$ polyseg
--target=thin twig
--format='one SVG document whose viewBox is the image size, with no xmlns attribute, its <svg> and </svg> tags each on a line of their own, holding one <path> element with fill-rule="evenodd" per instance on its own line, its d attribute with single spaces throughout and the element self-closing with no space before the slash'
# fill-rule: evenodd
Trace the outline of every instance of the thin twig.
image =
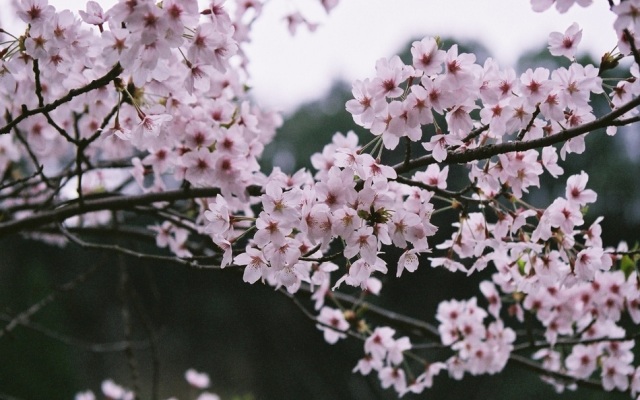
<svg viewBox="0 0 640 400">
<path fill-rule="evenodd" d="M 635 40 L 633 36 L 628 29 L 624 29 L 623 32 L 624 37 L 627 41 L 631 49 L 632 54 L 635 62 L 636 64 L 640 65 L 640 53 L 636 45 Z"/>
<path fill-rule="evenodd" d="M 85 241 L 70 232 L 64 225 L 60 224 L 59 228 L 63 235 L 74 243 L 83 248 L 87 249 L 102 250 L 114 252 L 124 255 L 130 256 L 139 259 L 145 259 L 166 262 L 173 262 L 193 268 L 202 269 L 219 269 L 219 266 L 203 265 L 200 264 L 191 258 L 182 258 L 175 256 L 167 256 L 140 252 L 129 249 L 116 244 L 105 244 L 93 243 Z"/>
<path fill-rule="evenodd" d="M 466 136 L 462 139 L 462 142 L 465 143 L 477 137 L 489 129 L 489 124 L 487 124 L 479 127 L 473 130 Z"/>
<path fill-rule="evenodd" d="M 640 337 L 640 333 L 635 333 L 637 334 L 628 335 L 618 338 L 603 337 L 594 339 L 581 339 L 577 338 L 573 339 L 559 339 L 552 345 L 546 341 L 532 341 L 532 342 L 515 345 L 513 351 L 516 352 L 546 348 L 562 346 L 573 346 L 579 344 L 587 345 L 589 344 L 609 342 L 620 342 L 634 340 L 638 339 Z"/>
<path fill-rule="evenodd" d="M 15 131 L 16 137 L 21 144 L 25 147 L 30 158 L 34 165 L 35 170 L 42 179 L 42 181 L 48 188 L 52 189 L 56 187 L 47 177 L 44 172 L 43 164 L 41 164 L 37 157 L 31 148 L 28 142 L 22 135 L 20 131 L 16 127 Z"/>
<path fill-rule="evenodd" d="M 39 114 L 45 112 L 49 112 L 57 108 L 61 105 L 70 101 L 74 98 L 80 95 L 91 91 L 106 85 L 118 77 L 123 70 L 119 63 L 118 63 L 108 72 L 102 77 L 92 81 L 83 87 L 76 89 L 72 89 L 64 96 L 44 106 L 29 110 L 25 105 L 23 108 L 21 114 L 4 126 L 0 128 L 0 134 L 5 134 L 10 132 L 12 128 L 30 116 Z"/>
<path fill-rule="evenodd" d="M 39 301 L 33 304 L 28 308 L 13 318 L 0 332 L 0 339 L 6 334 L 11 332 L 18 326 L 23 325 L 29 321 L 31 317 L 53 302 L 57 298 L 60 293 L 68 292 L 73 290 L 88 279 L 87 278 L 98 269 L 95 265 L 87 270 L 79 274 L 68 282 L 60 286 L 54 291 L 50 293 Z"/>
<path fill-rule="evenodd" d="M 39 166 L 36 171 L 35 171 L 30 175 L 26 177 L 15 180 L 12 181 L 5 184 L 0 185 L 0 190 L 3 190 L 13 186 L 15 186 L 19 184 L 25 183 L 28 181 L 41 174 L 43 169 L 43 166 Z"/>
<path fill-rule="evenodd" d="M 536 104 L 536 108 L 531 118 L 526 127 L 519 132 L 516 137 L 517 140 L 520 141 L 522 140 L 527 132 L 529 132 L 535 121 L 540 112 L 540 106 Z"/>
<path fill-rule="evenodd" d="M 634 116 L 636 117 L 631 117 L 626 119 L 622 119 L 614 121 L 610 124 L 613 126 L 625 126 L 633 123 L 640 122 L 640 116 Z"/>
<path fill-rule="evenodd" d="M 312 257 L 303 257 L 305 256 L 298 258 L 302 261 L 316 262 L 319 263 L 331 261 L 343 255 L 343 251 L 339 251 L 332 254 L 325 256 L 316 258 Z"/>
<path fill-rule="evenodd" d="M 329 293 L 329 296 L 351 305 L 356 304 L 367 311 L 384 319 L 415 328 L 422 332 L 427 336 L 433 339 L 440 340 L 440 335 L 436 327 L 423 321 L 394 312 L 361 300 L 353 296 L 335 291 Z M 301 289 L 307 292 L 310 292 L 308 285 L 302 285 Z"/>
<path fill-rule="evenodd" d="M 140 387 L 140 375 L 138 369 L 137 360 L 132 347 L 130 344 L 132 340 L 132 323 L 128 303 L 129 281 L 128 270 L 121 255 L 118 259 L 119 261 L 119 288 L 121 303 L 121 314 L 123 326 L 123 332 L 126 345 L 124 349 L 131 376 L 133 392 L 134 392 L 135 399 L 139 399 Z"/>
<path fill-rule="evenodd" d="M 158 351 L 156 334 L 153 328 L 150 320 L 134 287 L 132 287 L 130 291 L 134 307 L 142 323 L 142 326 L 149 340 L 151 354 L 152 372 L 152 400 L 159 400 L 160 369 L 160 364 Z"/>
<path fill-rule="evenodd" d="M 596 380 L 578 379 L 567 374 L 560 372 L 552 371 L 542 367 L 541 365 L 523 356 L 512 353 L 509 357 L 509 363 L 517 365 L 536 373 L 542 376 L 546 376 L 557 379 L 564 382 L 574 383 L 581 387 L 590 388 L 592 389 L 603 390 L 602 384 Z"/>
<path fill-rule="evenodd" d="M 408 137 L 404 137 L 406 138 L 403 138 L 405 142 L 405 156 L 404 160 L 405 164 L 408 164 L 410 162 L 411 158 L 411 142 Z"/>
<path fill-rule="evenodd" d="M 406 178 L 402 176 L 397 176 L 395 180 L 398 182 L 411 186 L 418 187 L 435 193 L 439 195 L 447 198 L 454 199 L 464 202 L 468 202 L 480 204 L 485 204 L 490 202 L 490 200 L 484 200 L 468 197 L 462 196 L 475 188 L 475 185 L 472 184 L 461 190 L 456 192 L 440 189 L 436 186 L 426 184 L 422 182 L 416 181 Z"/>
<path fill-rule="evenodd" d="M 85 341 L 67 336 L 32 321 L 20 321 L 19 325 L 23 327 L 39 333 L 47 337 L 69 346 L 90 352 L 97 353 L 122 352 L 127 344 L 137 349 L 145 349 L 149 347 L 149 342 L 144 341 L 140 341 L 129 343 L 123 341 L 107 343 L 94 343 Z M 0 314 L 0 321 L 9 322 L 13 320 L 13 318 L 6 314 Z"/>
<path fill-rule="evenodd" d="M 33 69 L 35 81 L 35 92 L 38 99 L 38 106 L 43 108 L 44 104 L 44 99 L 42 93 L 42 87 L 40 79 L 39 63 L 39 59 L 33 59 L 32 66 L 33 64 Z"/>
</svg>

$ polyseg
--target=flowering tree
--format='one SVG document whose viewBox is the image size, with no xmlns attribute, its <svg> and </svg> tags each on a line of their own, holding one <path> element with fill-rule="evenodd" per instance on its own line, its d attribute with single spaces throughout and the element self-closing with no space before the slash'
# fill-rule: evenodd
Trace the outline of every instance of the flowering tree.
<svg viewBox="0 0 640 400">
<path fill-rule="evenodd" d="M 520 75 L 490 59 L 480 66 L 472 54 L 460 53 L 455 45 L 445 50 L 436 37 L 413 42 L 411 66 L 396 56 L 376 62 L 376 75 L 353 83 L 353 98 L 345 105 L 355 122 L 373 135 L 363 144 L 354 133 L 338 134 L 311 160 L 316 171 L 262 173 L 257 160 L 281 123 L 281 116 L 252 104 L 246 86 L 248 61 L 243 49 L 264 4 L 259 0 L 212 1 L 203 7 L 196 0 L 122 1 L 106 12 L 93 0 L 76 16 L 68 10 L 58 12 L 44 0 L 20 0 L 16 14 L 28 26 L 21 34 L 0 29 L 0 203 L 0 236 L 20 235 L 59 245 L 69 244 L 200 268 L 241 269 L 244 282 L 273 286 L 304 308 L 296 299 L 310 295 L 315 307 L 303 310 L 330 345 L 344 339 L 363 341 L 363 354 L 353 372 L 377 375 L 381 386 L 399 394 L 419 393 L 432 386 L 434 376 L 446 373 L 452 378 L 501 372 L 509 362 L 524 365 L 560 391 L 582 385 L 637 394 L 640 390 L 640 368 L 634 364 L 634 348 L 640 316 L 640 280 L 636 267 L 640 252 L 621 243 L 615 249 L 603 245 L 599 218 L 585 226 L 586 207 L 598 198 L 588 187 L 587 171 L 566 178 L 566 192 L 545 207 L 533 207 L 523 197 L 538 186 L 542 174 L 565 180 L 560 162 L 570 153 L 584 153 L 587 133 L 615 135 L 618 127 L 638 122 L 640 58 L 635 32 L 640 32 L 640 0 L 609 1 L 619 39 L 616 52 L 604 54 L 599 66 L 578 64 L 574 58 L 582 32 L 577 24 L 549 36 L 550 54 L 572 60 L 570 67 L 529 69 Z M 442 299 L 433 319 L 422 321 L 367 303 L 367 296 L 384 296 L 382 275 L 408 280 L 418 268 L 442 268 L 465 277 L 487 269 L 493 272 L 467 300 Z M 171 254 L 143 253 L 129 246 L 87 239 L 116 233 L 141 241 L 152 235 L 157 246 Z M 0 338 L 22 324 L 53 299 L 48 297 L 16 315 L 0 332 Z M 573 5 L 588 6 L 592 0 L 530 0 L 535 12 L 555 6 L 562 13 Z M 134 392 L 105 380 L 102 390 L 110 399 L 134 398 Z M 626 74 L 611 85 L 603 85 L 601 74 L 623 62 Z M 465 167 L 456 169 L 467 183 L 458 189 L 447 186 L 452 164 Z M 185 377 L 195 388 L 206 389 L 209 377 L 190 370 Z M 596 94 L 608 99 L 609 111 L 595 116 L 590 102 Z M 285 17 L 293 34 L 300 24 L 316 27 L 297 12 Z M 436 226 L 431 219 L 438 212 L 455 220 L 452 226 Z M 78 286 L 92 272 L 91 268 L 64 286 L 65 290 Z M 432 238 L 438 230 L 451 230 L 450 239 L 438 243 Z M 153 217 L 155 224 L 141 228 L 139 216 Z M 388 160 L 398 152 L 404 159 L 393 166 Z M 337 1 L 320 1 L 328 13 Z M 82 392 L 76 398 L 93 399 L 93 392 Z"/>
</svg>

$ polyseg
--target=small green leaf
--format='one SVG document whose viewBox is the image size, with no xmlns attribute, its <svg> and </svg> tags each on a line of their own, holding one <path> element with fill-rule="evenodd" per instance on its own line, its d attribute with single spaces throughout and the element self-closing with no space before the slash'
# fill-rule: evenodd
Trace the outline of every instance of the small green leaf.
<svg viewBox="0 0 640 400">
<path fill-rule="evenodd" d="M 525 274 L 525 270 L 526 262 L 522 259 L 518 259 L 517 263 L 519 272 L 524 276 Z"/>
<path fill-rule="evenodd" d="M 625 278 L 628 278 L 630 274 L 636 270 L 636 263 L 632 258 L 627 255 L 624 255 L 621 260 L 620 263 L 620 269 L 624 272 L 625 276 Z"/>
</svg>

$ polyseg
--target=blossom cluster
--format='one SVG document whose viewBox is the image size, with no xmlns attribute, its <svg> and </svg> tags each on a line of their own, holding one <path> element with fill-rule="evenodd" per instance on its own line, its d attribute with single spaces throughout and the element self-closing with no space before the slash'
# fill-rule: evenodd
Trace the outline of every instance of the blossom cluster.
<svg viewBox="0 0 640 400">
<path fill-rule="evenodd" d="M 569 288 L 564 288 L 557 284 L 528 294 L 523 303 L 525 309 L 531 311 L 545 327 L 545 338 L 552 346 L 563 342 L 559 337 L 578 337 L 588 344 L 576 344 L 561 364 L 562 358 L 551 349 L 544 349 L 538 352 L 536 357 L 557 360 L 549 370 L 566 372 L 570 376 L 580 379 L 586 379 L 599 369 L 604 389 L 626 391 L 632 384 L 638 390 L 633 364 L 634 356 L 631 350 L 635 344 L 635 340 L 626 340 L 626 331 L 619 323 L 624 312 L 628 314 L 636 325 L 640 321 L 637 306 L 639 299 L 637 273 L 632 274 L 627 281 L 622 271 L 608 273 L 599 273 L 592 282 L 578 284 Z M 558 381 L 552 380 L 553 385 L 561 385 Z M 619 339 L 610 341 L 602 340 L 606 338 Z"/>
<path fill-rule="evenodd" d="M 220 400 L 219 395 L 206 391 L 210 384 L 210 379 L 208 374 L 191 369 L 185 371 L 185 379 L 190 386 L 199 392 L 195 400 Z M 136 398 L 136 393 L 116 383 L 113 380 L 109 379 L 102 382 L 101 387 L 102 394 L 108 399 L 115 400 L 132 400 Z M 92 390 L 76 393 L 75 400 L 94 400 L 97 398 Z M 177 400 L 174 396 L 166 400 Z"/>
<path fill-rule="evenodd" d="M 591 93 L 604 93 L 598 68 L 591 65 L 584 66 L 577 63 L 551 71 L 545 68 L 529 69 L 519 76 L 510 68 L 501 69 L 494 60 L 488 58 L 482 66 L 475 63 L 475 55 L 466 53 L 459 54 L 456 44 L 446 51 L 439 48 L 435 38 L 427 38 L 414 42 L 411 50 L 413 61 L 412 65 L 405 65 L 398 56 L 377 61 L 375 78 L 355 82 L 353 88 L 354 99 L 347 102 L 347 110 L 353 114 L 355 122 L 382 138 L 385 148 L 392 150 L 398 145 L 400 138 L 407 137 L 412 141 L 420 141 L 436 162 L 447 160 L 448 149 L 453 148 L 459 152 L 476 148 L 485 142 L 502 143 L 511 139 L 532 140 L 557 134 L 565 129 L 582 125 L 595 119 L 589 102 Z M 514 159 L 508 154 L 484 168 L 484 164 L 472 164 L 471 179 L 477 178 L 481 189 L 489 196 L 493 196 L 503 184 L 509 185 L 517 198 L 531 186 L 539 186 L 538 177 L 543 171 L 539 164 L 557 176 L 557 154 L 554 147 L 545 147 L 547 153 L 541 156 L 537 150 L 531 150 Z M 584 136 L 579 136 L 566 142 L 561 149 L 562 159 L 569 153 L 582 153 L 584 149 Z M 435 131 L 428 137 L 423 137 L 422 130 L 423 125 L 435 125 Z M 632 83 L 628 89 L 631 96 L 640 91 L 639 83 Z M 472 112 L 479 110 L 479 121 L 473 121 Z M 447 132 L 442 129 L 442 116 L 446 122 Z"/>
<path fill-rule="evenodd" d="M 201 11 L 196 1 L 164 1 L 161 8 L 151 1 L 121 2 L 105 13 L 96 2 L 88 2 L 86 12 L 80 13 L 85 23 L 99 27 L 99 33 L 85 28 L 80 20 L 67 10 L 58 13 L 43 1 L 21 1 L 18 14 L 29 26 L 27 34 L 10 47 L 0 63 L 0 95 L 11 99 L 0 117 L 0 125 L 5 126 L 25 109 L 38 109 L 115 71 L 112 86 L 102 86 L 62 103 L 49 112 L 40 112 L 21 120 L 14 128 L 28 145 L 28 149 L 38 161 L 46 165 L 48 174 L 60 173 L 81 144 L 87 163 L 107 164 L 115 160 L 132 159 L 132 175 L 143 192 L 158 192 L 166 189 L 168 180 L 184 180 L 195 186 L 217 186 L 225 196 L 242 197 L 258 168 L 257 159 L 281 122 L 279 115 L 261 110 L 249 103 L 242 81 L 247 77 L 242 67 L 230 67 L 230 59 L 237 53 L 236 62 L 244 63 L 240 43 L 249 39 L 243 33 L 250 22 L 246 15 L 250 9 L 259 9 L 259 3 L 244 2 L 236 8 L 233 20 L 217 0 Z M 4 136 L 3 173 L 18 160 L 17 154 L 27 153 L 21 141 Z M 76 197 L 100 191 L 98 183 L 92 186 L 84 185 Z M 34 187 L 32 192 L 39 193 L 43 188 Z M 121 177 L 116 186 L 128 180 Z M 21 201 L 35 201 L 32 197 Z"/>
<path fill-rule="evenodd" d="M 365 357 L 359 361 L 353 371 L 366 375 L 373 371 L 377 371 L 382 387 L 387 388 L 392 386 L 398 393 L 403 394 L 409 390 L 418 393 L 421 391 L 418 387 L 430 387 L 434 370 L 428 376 L 426 371 L 425 376 L 420 378 L 418 383 L 413 384 L 411 389 L 408 389 L 404 370 L 400 366 L 404 359 L 403 353 L 411 349 L 411 343 L 409 338 L 405 336 L 397 339 L 392 338 L 396 334 L 395 330 L 389 327 L 377 327 L 364 342 Z"/>
<path fill-rule="evenodd" d="M 265 182 L 265 193 L 261 197 L 262 210 L 255 222 L 256 231 L 245 252 L 233 259 L 236 264 L 245 265 L 244 280 L 253 283 L 260 279 L 269 281 L 277 287 L 282 286 L 295 293 L 302 282 L 329 287 L 330 275 L 317 260 L 330 248 L 329 244 L 338 238 L 343 245 L 342 254 L 348 262 L 348 270 L 333 286 L 338 287 L 343 283 L 364 288 L 374 272 L 387 273 L 387 263 L 378 255 L 383 245 L 394 245 L 412 252 L 410 257 L 400 261 L 399 272 L 403 268 L 415 270 L 416 254 L 430 250 L 426 239 L 437 231 L 429 221 L 433 206 L 430 201 L 432 194 L 425 190 L 407 188 L 392 181 L 397 175 L 392 168 L 384 165 L 367 153 L 359 153 L 356 134 L 350 133 L 345 136 L 337 133 L 322 155 L 314 156 L 314 163 L 320 167 L 314 179 L 308 173 L 300 172 L 289 179 L 277 169 Z M 213 230 L 209 224 L 207 230 Z"/>
<path fill-rule="evenodd" d="M 484 270 L 490 263 L 497 269 L 492 279 L 502 292 L 524 301 L 515 301 L 508 312 L 522 320 L 524 311 L 533 313 L 545 328 L 545 338 L 552 347 L 557 343 L 558 335 L 585 339 L 625 338 L 625 330 L 617 324 L 623 311 L 635 315 L 638 292 L 637 279 L 618 270 L 609 272 L 616 259 L 615 250 L 602 248 L 600 219 L 584 230 L 583 208 L 596 201 L 597 195 L 586 187 L 589 178 L 585 172 L 568 178 L 565 197 L 557 198 L 547 209 L 537 209 L 520 200 L 532 186 L 539 186 L 539 178 L 545 169 L 555 178 L 563 173 L 554 147 L 496 154 L 495 158 L 471 159 L 469 177 L 477 193 L 466 201 L 479 207 L 478 212 L 462 213 L 451 238 L 435 247 L 447 251 L 446 257 L 430 257 L 431 265 L 469 273 Z M 405 65 L 397 56 L 377 61 L 375 78 L 354 82 L 353 99 L 347 103 L 347 110 L 353 114 L 355 122 L 380 138 L 385 148 L 393 150 L 402 138 L 421 143 L 428 153 L 424 163 L 440 162 L 488 144 L 498 145 L 515 141 L 530 142 L 563 134 L 596 119 L 590 104 L 591 95 L 604 93 L 598 67 L 575 63 L 551 72 L 545 68 L 529 69 L 518 77 L 512 69 L 501 70 L 491 58 L 480 67 L 472 54 L 459 54 L 455 46 L 447 51 L 441 50 L 436 39 L 428 38 L 412 44 L 413 64 Z M 468 306 L 477 320 L 467 317 L 462 327 L 445 317 L 446 311 L 438 310 L 442 343 L 457 352 L 446 365 L 450 375 L 460 379 L 466 370 L 472 373 L 495 373 L 505 366 L 516 334 L 504 326 L 495 303 L 500 296 L 494 285 L 484 282 L 483 293 L 492 293 L 495 337 L 505 341 L 492 346 L 484 342 L 485 329 L 481 322 L 487 314 L 473 303 L 443 302 L 440 307 L 454 309 L 450 315 L 464 315 Z M 570 376 L 586 380 L 599 368 L 605 390 L 627 390 L 632 376 L 631 357 L 616 358 L 609 352 L 592 352 L 593 368 L 582 374 L 575 374 L 575 357 L 566 357 L 564 370 Z M 563 55 L 573 60 L 581 32 L 575 23 L 563 34 L 555 33 L 550 36 L 550 50 L 553 55 Z M 640 93 L 637 79 L 620 80 L 609 96 L 614 110 Z M 585 134 L 564 139 L 560 154 L 563 160 L 568 153 L 582 153 L 585 149 Z M 499 198 L 504 197 L 519 206 L 509 210 Z M 423 125 L 435 127 L 425 138 Z M 446 189 L 446 181 L 440 186 L 431 181 L 433 188 Z M 612 10 L 620 15 L 623 6 L 624 2 Z M 633 65 L 630 74 L 637 76 L 637 65 Z M 571 4 L 558 4 L 558 9 L 562 11 Z M 634 109 L 624 117 L 635 115 Z M 615 126 L 606 133 L 615 133 Z"/>
<path fill-rule="evenodd" d="M 474 298 L 468 301 L 444 301 L 439 305 L 436 317 L 440 324 L 438 328 L 441 335 L 441 340 L 444 345 L 450 346 L 457 353 L 446 361 L 447 369 L 452 377 L 456 379 L 462 379 L 466 371 L 474 375 L 483 374 L 493 374 L 501 371 L 505 365 L 513 348 L 512 344 L 515 340 L 515 332 L 510 328 L 504 327 L 502 320 L 498 318 L 499 309 L 493 310 L 493 315 L 497 320 L 485 327 L 483 320 L 487 317 L 487 311 L 477 306 L 476 299 Z"/>
</svg>

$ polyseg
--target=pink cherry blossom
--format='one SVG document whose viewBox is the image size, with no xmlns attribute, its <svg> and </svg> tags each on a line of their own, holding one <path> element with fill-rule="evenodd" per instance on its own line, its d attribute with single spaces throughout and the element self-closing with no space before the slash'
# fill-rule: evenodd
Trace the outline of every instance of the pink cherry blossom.
<svg viewBox="0 0 640 400">
<path fill-rule="evenodd" d="M 339 0 L 320 0 L 322 5 L 327 13 L 328 13 L 339 4 Z"/>
<path fill-rule="evenodd" d="M 419 265 L 419 261 L 415 249 L 405 251 L 398 260 L 398 264 L 396 276 L 399 277 L 401 276 L 403 271 L 406 270 L 409 272 L 415 272 Z"/>
<path fill-rule="evenodd" d="M 567 180 L 566 197 L 569 201 L 573 201 L 582 206 L 596 201 L 597 197 L 596 193 L 590 189 L 586 189 L 586 185 L 588 181 L 588 175 L 583 171 L 578 175 L 573 175 Z"/>
<path fill-rule="evenodd" d="M 381 382 L 382 388 L 387 388 L 392 386 L 396 392 L 401 393 L 405 391 L 406 387 L 406 379 L 405 374 L 403 370 L 395 367 L 388 366 L 383 368 L 378 372 L 378 376 Z"/>
<path fill-rule="evenodd" d="M 383 368 L 383 360 L 367 354 L 364 358 L 359 360 L 357 364 L 354 368 L 352 372 L 359 372 L 363 375 L 368 375 L 373 370 L 377 371 Z"/>
<path fill-rule="evenodd" d="M 440 162 L 444 161 L 447 157 L 447 151 L 448 147 L 453 146 L 458 146 L 464 144 L 459 140 L 454 138 L 452 135 L 437 134 L 431 137 L 429 143 L 422 143 L 423 147 L 428 151 L 431 151 L 434 159 Z"/>
<path fill-rule="evenodd" d="M 570 59 L 574 59 L 578 44 L 580 43 L 582 36 L 582 32 L 577 23 L 573 23 L 563 34 L 559 32 L 554 32 L 549 35 L 549 50 L 552 55 L 557 56 L 564 56 Z"/>
<path fill-rule="evenodd" d="M 413 65 L 415 69 L 422 72 L 426 75 L 432 75 L 440 73 L 442 70 L 442 65 L 445 59 L 445 51 L 438 49 L 437 41 L 433 38 L 425 38 L 420 41 L 413 42 L 411 52 L 413 59 Z"/>
<path fill-rule="evenodd" d="M 262 251 L 254 248 L 248 247 L 245 252 L 235 257 L 234 262 L 239 265 L 245 265 L 243 280 L 249 283 L 254 283 L 259 279 L 264 278 L 268 270 L 268 265 Z"/>
<path fill-rule="evenodd" d="M 208 388 L 210 384 L 210 380 L 208 374 L 197 371 L 193 369 L 188 369 L 185 373 L 185 378 L 190 385 L 196 388 L 200 389 L 204 389 Z"/>
<path fill-rule="evenodd" d="M 16 3 L 18 7 L 17 14 L 25 23 L 33 25 L 39 25 L 43 23 L 53 16 L 55 12 L 55 8 L 48 4 L 47 0 L 22 0 Z"/>
<path fill-rule="evenodd" d="M 344 317 L 344 315 L 340 310 L 323 307 L 320 311 L 317 321 L 321 324 L 317 325 L 317 328 L 323 331 L 325 341 L 330 344 L 335 344 L 338 340 L 346 337 L 346 334 L 342 333 L 349 328 L 349 324 Z"/>
<path fill-rule="evenodd" d="M 577 2 L 581 7 L 586 7 L 592 4 L 593 0 L 531 0 L 531 4 L 534 11 L 539 12 L 544 11 L 549 8 L 555 3 L 557 10 L 561 13 L 566 12 L 573 4 Z"/>
<path fill-rule="evenodd" d="M 578 378 L 587 378 L 595 371 L 598 353 L 593 345 L 588 346 L 582 345 L 577 345 L 573 347 L 571 354 L 567 358 L 565 362 L 567 368 L 571 374 Z"/>
</svg>

